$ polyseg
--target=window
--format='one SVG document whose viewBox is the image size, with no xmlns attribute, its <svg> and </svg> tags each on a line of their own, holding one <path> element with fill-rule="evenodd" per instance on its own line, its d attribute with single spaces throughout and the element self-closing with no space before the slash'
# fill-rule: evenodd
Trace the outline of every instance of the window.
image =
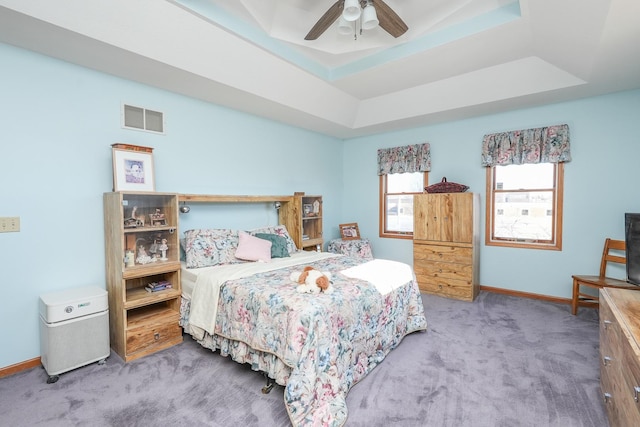
<svg viewBox="0 0 640 427">
<path fill-rule="evenodd" d="M 413 194 L 419 193 L 423 193 L 424 188 L 428 185 L 428 172 L 412 172 L 410 173 L 392 173 L 384 175 L 380 175 L 380 237 L 402 238 L 411 239 L 413 234 Z"/>
<path fill-rule="evenodd" d="M 379 237 L 389 237 L 409 239 L 413 238 L 413 194 L 422 193 L 427 184 L 427 176 L 431 166 L 430 143 L 423 143 L 398 147 L 387 148 L 378 150 L 379 200 Z"/>
<path fill-rule="evenodd" d="M 522 247 L 540 249 L 561 250 L 562 240 L 563 163 L 538 163 L 532 164 L 497 166 L 487 167 L 487 210 L 486 245 L 497 246 Z"/>
</svg>

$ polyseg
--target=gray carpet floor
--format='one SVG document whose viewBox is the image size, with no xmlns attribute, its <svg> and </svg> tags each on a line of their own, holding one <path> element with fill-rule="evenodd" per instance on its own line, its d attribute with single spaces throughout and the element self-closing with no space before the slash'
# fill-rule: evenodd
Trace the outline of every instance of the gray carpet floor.
<svg viewBox="0 0 640 427">
<path fill-rule="evenodd" d="M 569 306 L 482 292 L 473 304 L 423 294 L 429 331 L 411 334 L 371 373 L 350 391 L 347 400 L 349 411 L 347 427 L 394 426 L 472 427 L 555 426 L 561 427 L 580 426 L 607 427 L 608 423 L 599 391 L 598 316 L 595 309 L 581 309 L 578 316 L 569 315 Z M 250 369 L 202 348 L 186 335 L 183 344 L 126 364 L 114 353 L 104 365 L 93 364 L 62 374 L 58 383 L 46 384 L 47 375 L 41 367 L 0 379 L 0 426 L 290 426 L 283 402 L 283 388 L 277 385 L 269 395 L 261 394 L 264 378 Z"/>
</svg>

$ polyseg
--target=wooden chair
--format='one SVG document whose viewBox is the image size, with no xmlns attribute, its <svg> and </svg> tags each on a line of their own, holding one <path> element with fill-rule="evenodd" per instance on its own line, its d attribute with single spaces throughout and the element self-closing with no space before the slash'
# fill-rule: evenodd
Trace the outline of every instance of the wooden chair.
<svg viewBox="0 0 640 427">
<path fill-rule="evenodd" d="M 598 276 L 590 275 L 573 275 L 573 290 L 571 310 L 573 315 L 577 314 L 579 304 L 592 307 L 598 307 L 598 297 L 591 294 L 581 292 L 581 285 L 593 289 L 599 292 L 600 288 L 610 287 L 640 290 L 639 286 L 630 284 L 624 280 L 612 278 L 606 276 L 607 266 L 610 262 L 622 264 L 626 264 L 626 259 L 625 255 L 616 255 L 616 253 L 625 252 L 626 248 L 625 241 L 606 238 Z"/>
</svg>

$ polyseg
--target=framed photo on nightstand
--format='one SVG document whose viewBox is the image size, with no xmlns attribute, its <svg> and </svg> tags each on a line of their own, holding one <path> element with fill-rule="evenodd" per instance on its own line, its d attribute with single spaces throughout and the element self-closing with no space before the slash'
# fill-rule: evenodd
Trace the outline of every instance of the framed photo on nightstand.
<svg viewBox="0 0 640 427">
<path fill-rule="evenodd" d="M 359 230 L 357 223 L 348 223 L 344 224 L 339 225 L 341 237 L 344 240 L 349 240 L 360 239 L 360 235 Z"/>
</svg>

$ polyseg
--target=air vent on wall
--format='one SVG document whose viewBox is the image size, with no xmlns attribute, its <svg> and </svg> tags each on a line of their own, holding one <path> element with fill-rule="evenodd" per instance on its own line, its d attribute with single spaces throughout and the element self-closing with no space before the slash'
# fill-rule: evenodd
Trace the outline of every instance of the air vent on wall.
<svg viewBox="0 0 640 427">
<path fill-rule="evenodd" d="M 158 133 L 164 133 L 164 113 L 130 105 L 123 104 L 123 127 L 133 129 L 141 130 Z"/>
</svg>

